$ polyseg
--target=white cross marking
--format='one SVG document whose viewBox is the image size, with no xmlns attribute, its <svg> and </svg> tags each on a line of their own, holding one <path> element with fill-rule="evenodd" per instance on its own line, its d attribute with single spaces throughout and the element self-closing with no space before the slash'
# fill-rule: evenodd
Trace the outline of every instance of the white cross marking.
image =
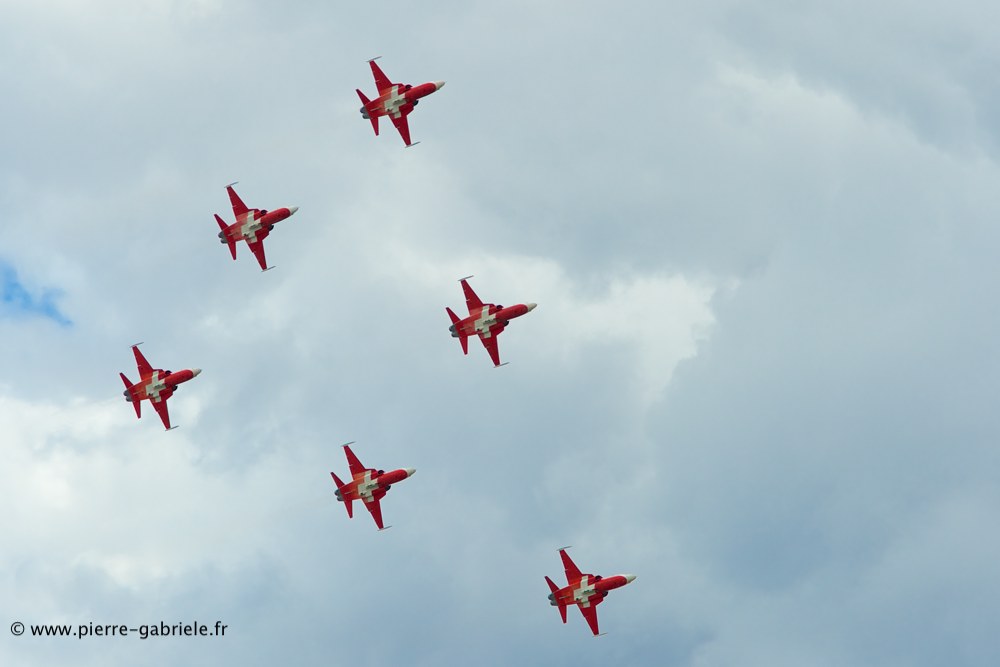
<svg viewBox="0 0 1000 667">
<path fill-rule="evenodd" d="M 484 306 L 478 318 L 474 322 L 474 329 L 484 337 L 490 337 L 490 326 L 496 321 L 489 315 L 489 306 Z"/>
<path fill-rule="evenodd" d="M 387 98 L 385 99 L 384 108 L 386 112 L 396 118 L 400 117 L 399 107 L 405 104 L 406 100 L 404 96 L 400 94 L 402 87 L 401 85 L 396 85 L 391 88 Z"/>
<path fill-rule="evenodd" d="M 591 586 L 592 578 L 588 575 L 584 575 L 580 581 L 579 587 L 574 589 L 573 593 L 575 602 L 585 607 L 590 606 L 590 597 L 596 592 Z"/>
<path fill-rule="evenodd" d="M 161 400 L 160 393 L 166 387 L 160 380 L 160 371 L 154 371 L 150 378 L 150 382 L 146 385 L 145 390 L 147 396 L 151 401 L 158 402 Z"/>
<path fill-rule="evenodd" d="M 372 502 L 374 499 L 372 490 L 378 488 L 378 483 L 372 481 L 371 471 L 365 471 L 357 487 L 359 495 L 367 502 Z"/>
<path fill-rule="evenodd" d="M 261 229 L 261 224 L 254 217 L 254 211 L 249 211 L 246 215 L 240 228 L 240 232 L 244 238 L 252 242 L 256 242 L 256 232 Z"/>
</svg>

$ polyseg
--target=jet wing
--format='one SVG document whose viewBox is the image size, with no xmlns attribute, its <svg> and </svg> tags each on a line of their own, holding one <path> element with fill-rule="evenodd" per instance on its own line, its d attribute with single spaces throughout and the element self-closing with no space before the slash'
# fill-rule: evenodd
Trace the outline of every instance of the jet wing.
<svg viewBox="0 0 1000 667">
<path fill-rule="evenodd" d="M 564 549 L 559 551 L 563 563 L 567 580 L 569 584 L 574 585 L 581 579 L 582 575 L 579 569 L 568 555 Z"/>
<path fill-rule="evenodd" d="M 352 451 L 349 446 L 345 445 L 344 448 L 348 462 L 350 471 L 353 476 L 357 475 L 366 471 L 367 470 Z"/>
<path fill-rule="evenodd" d="M 256 258 L 263 272 L 268 269 L 262 240 L 251 241 L 250 239 L 247 239 L 247 243 L 249 248 Z"/>
<path fill-rule="evenodd" d="M 480 339 L 488 352 L 495 366 L 500 366 L 500 361 L 497 338 L 493 336 L 484 336 L 480 333 Z"/>
<path fill-rule="evenodd" d="M 390 114 L 389 117 L 407 146 L 411 145 L 410 135 L 408 126 L 408 122 L 405 114 L 400 114 L 398 117 Z"/>
<path fill-rule="evenodd" d="M 138 348 L 138 346 L 132 346 L 139 374 L 140 374 L 140 382 L 148 377 L 153 371 L 152 367 L 142 354 Z"/>
<path fill-rule="evenodd" d="M 169 417 L 166 399 L 162 399 L 160 400 L 151 400 L 152 405 L 159 416 L 165 428 L 169 431 L 171 427 Z"/>
<path fill-rule="evenodd" d="M 383 530 L 384 528 L 380 505 L 378 498 L 370 501 L 362 499 L 366 508 L 371 514 L 379 530 Z"/>
<path fill-rule="evenodd" d="M 470 316 L 472 313 L 473 308 L 479 308 L 483 306 L 483 302 L 479 298 L 465 279 L 464 278 L 461 282 Z"/>
<path fill-rule="evenodd" d="M 373 59 L 369 61 L 379 95 L 381 95 L 388 89 L 394 85 L 382 71 Z"/>
<path fill-rule="evenodd" d="M 589 606 L 578 605 L 581 612 L 591 629 L 594 635 L 599 635 L 597 612 L 596 606 L 591 605 Z"/>
<path fill-rule="evenodd" d="M 233 186 L 227 186 L 227 191 L 229 195 L 233 209 L 234 214 L 239 221 L 249 210 L 232 187 Z"/>
</svg>

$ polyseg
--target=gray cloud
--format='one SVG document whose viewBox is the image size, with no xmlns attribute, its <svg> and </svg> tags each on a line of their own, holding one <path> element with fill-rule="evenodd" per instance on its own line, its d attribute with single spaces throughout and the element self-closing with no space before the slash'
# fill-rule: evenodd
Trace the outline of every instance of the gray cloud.
<svg viewBox="0 0 1000 667">
<path fill-rule="evenodd" d="M 993 664 L 999 651 L 988 623 L 996 614 L 995 470 L 993 252 L 997 244 L 989 114 L 991 44 L 975 2 L 960 3 L 943 20 L 926 7 L 855 9 L 723 3 L 689 7 L 465 4 L 336 6 L 303 2 L 290 6 L 166 2 L 9 4 L 0 10 L 0 81 L 7 92 L 0 146 L 1 247 L 26 286 L 59 286 L 69 329 L 41 318 L 1 320 L 0 485 L 4 616 L 26 622 L 222 618 L 235 634 L 218 643 L 83 643 L 10 638 L 0 646 L 3 664 L 351 663 L 506 664 Z M 470 273 L 483 298 L 541 304 L 500 338 L 507 367 L 495 371 L 474 341 L 467 359 L 448 335 L 444 305 L 462 305 L 456 277 Z M 389 128 L 377 139 L 358 114 L 352 88 L 372 89 L 364 59 L 377 54 L 395 79 L 449 81 L 410 118 L 416 149 L 405 150 Z M 556 547 L 569 543 L 580 567 L 600 574 L 634 571 L 640 577 L 599 608 L 604 638 L 593 641 L 577 612 L 561 627 L 541 577 L 561 577 Z M 363 511 L 350 522 L 334 500 L 329 471 L 347 469 L 339 445 L 349 439 L 369 465 L 419 469 L 383 502 L 390 531 L 378 534 Z M 262 276 L 243 247 L 235 264 L 217 242 L 213 212 L 230 217 L 223 185 L 233 180 L 254 207 L 302 206 L 266 243 L 275 270 Z M 136 423 L 115 373 L 135 374 L 128 345 L 141 339 L 157 366 L 205 368 L 170 401 L 178 430 L 164 435 L 152 413 Z"/>
</svg>

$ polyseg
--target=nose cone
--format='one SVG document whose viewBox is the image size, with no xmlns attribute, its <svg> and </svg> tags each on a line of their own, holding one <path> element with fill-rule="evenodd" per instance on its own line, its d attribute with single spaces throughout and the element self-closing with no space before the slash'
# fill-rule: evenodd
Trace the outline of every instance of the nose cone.
<svg viewBox="0 0 1000 667">
<path fill-rule="evenodd" d="M 440 90 L 443 86 L 444 88 L 445 82 L 443 81 L 437 81 L 439 82 L 434 82 L 435 88 L 436 90 Z"/>
<path fill-rule="evenodd" d="M 295 206 L 288 208 L 289 212 L 289 215 L 294 215 L 299 209 L 299 207 Z"/>
<path fill-rule="evenodd" d="M 411 476 L 417 471 L 413 468 L 409 468 L 405 469 L 406 473 L 407 473 L 407 477 Z"/>
<path fill-rule="evenodd" d="M 529 312 L 533 310 L 537 307 L 537 303 L 528 303 L 530 304 L 526 304 L 527 310 Z"/>
<path fill-rule="evenodd" d="M 202 369 L 198 368 L 194 368 L 196 369 L 192 369 L 192 373 L 193 377 L 195 377 L 199 375 L 202 371 Z"/>
<path fill-rule="evenodd" d="M 630 583 L 636 579 L 636 575 L 632 574 L 625 574 L 627 575 L 622 575 L 626 578 L 626 583 Z"/>
</svg>

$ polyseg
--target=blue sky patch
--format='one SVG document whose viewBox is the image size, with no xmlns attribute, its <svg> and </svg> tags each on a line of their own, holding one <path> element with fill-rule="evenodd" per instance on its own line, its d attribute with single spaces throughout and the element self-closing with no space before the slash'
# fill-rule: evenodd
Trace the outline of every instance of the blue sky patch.
<svg viewBox="0 0 1000 667">
<path fill-rule="evenodd" d="M 62 290 L 47 289 L 42 291 L 40 295 L 32 294 L 19 279 L 16 269 L 0 261 L 0 315 L 26 316 L 37 315 L 48 318 L 63 326 L 69 326 L 73 323 L 59 310 L 55 302 L 62 294 Z"/>
</svg>

